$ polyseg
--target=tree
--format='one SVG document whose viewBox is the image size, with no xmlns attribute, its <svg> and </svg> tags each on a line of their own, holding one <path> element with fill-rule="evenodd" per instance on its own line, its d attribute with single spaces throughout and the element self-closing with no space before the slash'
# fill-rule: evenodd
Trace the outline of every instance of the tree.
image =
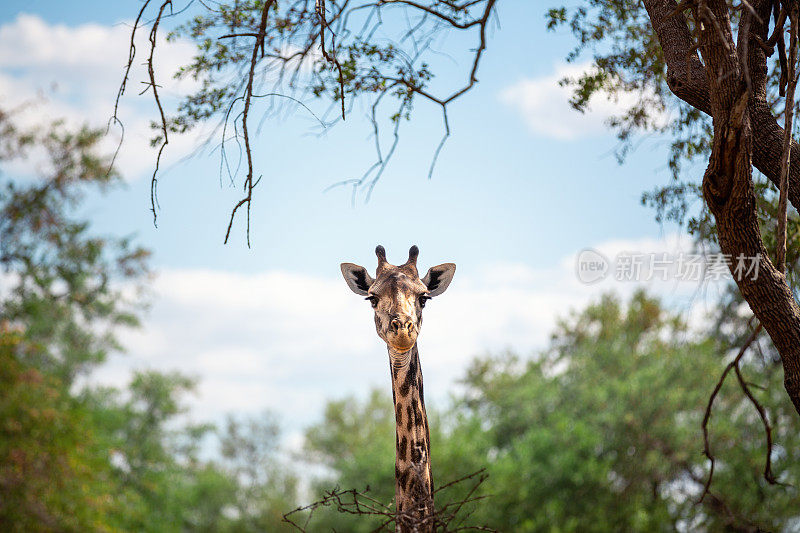
<svg viewBox="0 0 800 533">
<path fill-rule="evenodd" d="M 229 416 L 223 428 L 217 432 L 220 443 L 221 461 L 220 467 L 235 483 L 235 509 L 237 518 L 231 530 L 239 532 L 280 531 L 289 529 L 289 525 L 283 521 L 283 517 L 296 503 L 298 481 L 293 472 L 286 466 L 287 462 L 278 449 L 280 429 L 274 415 L 267 412 L 248 419 L 242 419 Z"/>
<path fill-rule="evenodd" d="M 76 531 L 113 529 L 115 474 L 104 444 L 103 429 L 90 424 L 95 414 L 83 400 L 72 393 L 76 377 L 84 375 L 117 346 L 115 334 L 120 326 L 136 324 L 136 303 L 123 298 L 121 282 L 128 281 L 135 284 L 146 271 L 147 252 L 129 245 L 128 239 L 117 239 L 91 234 L 87 223 L 74 217 L 74 209 L 88 187 L 108 185 L 116 179 L 107 159 L 97 153 L 97 142 L 103 133 L 86 128 L 71 131 L 58 122 L 38 128 L 25 129 L 15 126 L 12 115 L 0 112 L 0 162 L 7 171 L 11 162 L 41 169 L 41 176 L 28 176 L 4 172 L 0 195 L 0 264 L 3 268 L 0 307 L 2 347 L 2 443 L 0 453 L 0 521 L 11 530 Z"/>
<path fill-rule="evenodd" d="M 16 127 L 12 115 L 0 111 L 0 163 L 6 166 L 14 162 L 25 168 L 39 167 L 44 171 L 38 176 L 4 175 L 0 192 L 0 264 L 6 273 L 3 296 L 0 300 L 0 317 L 23 329 L 26 340 L 41 348 L 29 354 L 35 367 L 55 375 L 69 384 L 105 359 L 107 352 L 118 347 L 115 335 L 117 328 L 134 326 L 138 323 L 137 312 L 142 308 L 142 302 L 125 296 L 122 285 L 130 281 L 135 296 L 148 274 L 148 250 L 132 245 L 130 238 L 119 238 L 91 233 L 88 222 L 75 216 L 75 210 L 88 190 L 95 187 L 101 190 L 116 183 L 119 177 L 111 166 L 111 159 L 99 153 L 97 145 L 104 132 L 84 127 L 72 131 L 59 122 L 28 129 Z"/>
<path fill-rule="evenodd" d="M 478 512 L 496 513 L 490 524 L 503 524 L 499 529 L 542 529 L 555 522 L 567 530 L 729 530 L 781 530 L 798 518 L 791 502 L 797 497 L 795 489 L 769 484 L 762 476 L 763 449 L 759 415 L 734 382 L 726 382 L 718 398 L 719 413 L 713 418 L 712 445 L 721 465 L 711 493 L 697 505 L 706 485 L 708 468 L 701 453 L 700 423 L 707 405 L 707 391 L 716 379 L 719 354 L 732 348 L 715 337 L 692 333 L 681 319 L 641 292 L 625 304 L 609 296 L 560 322 L 549 349 L 537 359 L 520 364 L 512 359 L 476 363 L 467 376 L 468 392 L 464 397 L 467 419 L 490 420 L 491 447 L 498 458 L 490 470 L 489 491 L 505 490 L 503 505 L 482 507 Z M 774 384 L 781 379 L 774 362 L 754 359 L 742 368 L 745 374 L 757 373 L 770 384 L 756 394 L 769 407 L 785 455 L 775 467 L 782 482 L 791 483 L 797 476 L 797 417 Z M 515 506 L 518 522 L 503 522 L 502 509 Z"/>
<path fill-rule="evenodd" d="M 26 341 L 21 331 L 3 322 L 0 327 L 0 418 L 3 422 L 0 428 L 0 526 L 7 531 L 111 531 L 107 526 L 112 509 L 106 481 L 112 476 L 100 453 L 96 435 L 87 425 L 88 414 L 69 397 L 63 384 L 57 377 L 43 373 L 20 360 L 20 355 L 37 349 Z"/>
<path fill-rule="evenodd" d="M 143 306 L 140 290 L 149 278 L 148 251 L 132 245 L 132 239 L 98 235 L 80 215 L 80 202 L 88 190 L 111 186 L 119 178 L 97 145 L 104 132 L 85 128 L 73 130 L 58 122 L 31 129 L 15 126 L 13 114 L 0 114 L 0 162 L 4 170 L 0 187 L 0 353 L 0 528 L 4 531 L 273 531 L 280 520 L 279 506 L 286 511 L 293 506 L 294 480 L 288 474 L 252 481 L 245 486 L 239 470 L 201 459 L 201 447 L 215 428 L 208 424 L 188 425 L 180 419 L 185 410 L 183 396 L 194 388 L 194 381 L 176 373 L 136 372 L 125 389 L 98 386 L 87 379 L 112 351 L 121 349 L 116 337 L 120 328 L 136 325 Z M 260 473 L 272 465 L 240 451 L 248 442 L 260 449 L 273 450 L 278 436 L 275 424 L 265 426 L 269 431 L 238 431 L 239 424 L 231 424 L 224 436 L 226 458 L 231 461 L 253 461 L 247 468 Z M 25 174 L 34 167 L 38 175 Z"/>
</svg>

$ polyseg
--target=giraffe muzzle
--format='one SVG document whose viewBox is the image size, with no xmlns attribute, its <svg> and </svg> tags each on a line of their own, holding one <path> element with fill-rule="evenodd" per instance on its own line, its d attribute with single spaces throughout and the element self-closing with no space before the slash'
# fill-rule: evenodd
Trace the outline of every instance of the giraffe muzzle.
<svg viewBox="0 0 800 533">
<path fill-rule="evenodd" d="M 385 339 L 395 350 L 402 352 L 409 350 L 415 344 L 417 335 L 417 329 L 411 318 L 400 317 L 396 316 L 391 320 Z"/>
<path fill-rule="evenodd" d="M 399 334 L 405 331 L 410 335 L 414 331 L 413 322 L 409 319 L 403 319 L 398 317 L 394 317 L 391 322 L 391 329 L 394 334 Z"/>
</svg>

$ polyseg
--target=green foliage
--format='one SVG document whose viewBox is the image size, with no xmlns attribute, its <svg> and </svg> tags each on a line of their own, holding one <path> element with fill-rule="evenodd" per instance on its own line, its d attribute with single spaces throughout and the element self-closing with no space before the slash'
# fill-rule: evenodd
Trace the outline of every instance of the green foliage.
<svg viewBox="0 0 800 533">
<path fill-rule="evenodd" d="M 10 328 L 6 323 L 0 325 L 0 438 L 0 529 L 7 531 L 109 531 L 108 523 L 111 499 L 106 487 L 110 472 L 103 462 L 94 431 L 87 426 L 87 414 L 80 404 L 73 400 L 60 380 L 26 364 L 20 356 L 37 348 L 27 343 L 19 330 Z"/>
<path fill-rule="evenodd" d="M 100 132 L 83 128 L 74 133 L 57 122 L 43 128 L 23 130 L 14 125 L 12 116 L 0 112 L 3 141 L 0 145 L 0 161 L 6 171 L 14 165 L 39 169 L 39 176 L 4 176 L 0 188 L 0 264 L 4 270 L 0 309 L 3 344 L 3 449 L 0 455 L 2 520 L 12 530 L 87 531 L 116 529 L 113 511 L 117 480 L 106 450 L 104 428 L 91 424 L 95 414 L 90 405 L 72 392 L 75 379 L 100 363 L 116 345 L 114 333 L 118 327 L 135 324 L 135 304 L 122 297 L 121 282 L 134 282 L 146 272 L 146 251 L 131 247 L 128 241 L 91 235 L 87 223 L 73 216 L 85 190 L 92 186 L 105 187 L 116 179 L 107 159 L 96 154 Z"/>
<path fill-rule="evenodd" d="M 147 273 L 148 251 L 132 245 L 130 238 L 117 238 L 92 234 L 86 221 L 74 218 L 74 212 L 88 188 L 105 188 L 119 179 L 111 169 L 109 159 L 97 154 L 97 144 L 103 133 L 84 127 L 73 133 L 57 121 L 45 128 L 21 130 L 14 125 L 11 117 L 0 112 L 0 126 L 4 140 L 0 147 L 0 163 L 6 166 L 13 164 L 42 169 L 38 176 L 5 177 L 0 184 L 0 265 L 8 274 L 4 280 L 4 294 L 0 302 L 0 316 L 23 328 L 26 340 L 40 347 L 28 355 L 38 359 L 31 364 L 54 374 L 69 384 L 80 374 L 102 362 L 108 350 L 118 348 L 113 331 L 118 327 L 135 325 L 137 302 L 128 301 L 122 289 L 122 281 L 139 282 Z"/>
<path fill-rule="evenodd" d="M 667 68 L 661 48 L 643 4 L 632 0 L 586 0 L 576 4 L 549 9 L 546 15 L 546 27 L 554 32 L 562 28 L 571 32 L 577 42 L 566 58 L 570 63 L 590 55 L 590 66 L 578 76 L 564 79 L 560 82 L 574 90 L 570 102 L 577 111 L 588 112 L 592 99 L 618 99 L 623 95 L 634 99 L 627 109 L 609 119 L 608 126 L 616 131 L 619 142 L 616 153 L 621 164 L 641 136 L 654 133 L 660 136 L 668 136 L 669 150 L 667 165 L 672 175 L 672 181 L 642 194 L 642 203 L 654 208 L 658 222 L 671 221 L 683 225 L 702 242 L 713 241 L 714 225 L 703 203 L 700 185 L 701 172 L 693 165 L 704 164 L 710 154 L 713 130 L 710 118 L 673 95 L 667 83 Z"/>
<path fill-rule="evenodd" d="M 394 498 L 394 474 L 395 434 L 394 411 L 391 398 L 374 389 L 363 403 L 352 397 L 331 402 L 326 407 L 322 421 L 308 429 L 306 436 L 306 446 L 309 456 L 329 468 L 331 474 L 318 481 L 315 488 L 315 499 L 334 486 L 366 492 L 371 497 L 388 505 Z M 340 513 L 330 507 L 315 512 L 309 531 L 340 531 L 367 532 L 372 531 L 384 521 L 377 517 L 356 516 Z"/>
<path fill-rule="evenodd" d="M 285 466 L 285 460 L 278 446 L 280 433 L 279 427 L 273 415 L 265 413 L 258 417 L 247 419 L 228 418 L 224 428 L 218 432 L 222 459 L 219 466 L 235 483 L 234 498 L 231 509 L 235 509 L 236 520 L 231 523 L 229 530 L 238 532 L 289 531 L 289 526 L 282 521 L 284 514 L 297 506 L 298 481 L 295 474 Z"/>
<path fill-rule="evenodd" d="M 502 531 L 671 531 L 677 529 L 718 531 L 757 526 L 765 530 L 788 530 L 800 517 L 795 503 L 800 472 L 800 424 L 781 388 L 781 370 L 772 361 L 751 357 L 742 368 L 747 378 L 759 382 L 753 393 L 767 407 L 777 446 L 773 454 L 773 468 L 782 485 L 769 485 L 763 478 L 765 438 L 758 414 L 733 379 L 725 383 L 715 404 L 710 431 L 717 466 L 711 495 L 697 505 L 709 467 L 703 455 L 701 423 L 709 396 L 724 366 L 724 355 L 732 349 L 724 340 L 688 331 L 682 319 L 664 309 L 658 302 L 639 292 L 625 305 L 610 295 L 560 323 L 548 350 L 527 362 L 511 355 L 476 360 L 464 380 L 465 391 L 433 427 L 446 427 L 447 431 L 431 436 L 434 473 L 438 486 L 485 466 L 491 476 L 480 491 L 490 498 L 464 507 L 471 524 L 484 524 Z M 351 400 L 330 403 L 323 423 L 309 431 L 308 445 L 332 467 L 338 486 L 359 488 L 368 481 L 371 494 L 390 499 L 394 480 L 391 471 L 393 425 L 389 399 L 375 393 L 364 404 Z M 342 530 L 358 527 L 340 516 L 319 515 L 320 530 L 334 523 Z M 456 485 L 436 505 L 464 498 L 469 487 Z"/>
<path fill-rule="evenodd" d="M 120 328 L 138 325 L 138 312 L 142 309 L 141 288 L 148 279 L 147 252 L 131 244 L 131 239 L 94 235 L 88 222 L 77 216 L 84 193 L 94 187 L 103 189 L 117 180 L 109 159 L 97 154 L 101 132 L 84 128 L 72 132 L 58 122 L 41 129 L 22 130 L 14 125 L 11 116 L 0 113 L 0 162 L 5 169 L 40 168 L 38 176 L 3 174 L 0 186 L 0 264 L 3 268 L 0 300 L 0 531 L 134 531 L 149 532 L 278 530 L 281 514 L 293 506 L 296 490 L 294 478 L 278 465 L 273 455 L 279 431 L 272 421 L 260 432 L 261 422 L 231 422 L 222 434 L 224 463 L 200 459 L 216 429 L 209 425 L 187 425 L 183 419 L 185 394 L 193 389 L 194 381 L 180 374 L 140 371 L 123 390 L 87 385 L 92 372 L 119 346 L 115 338 Z"/>
<path fill-rule="evenodd" d="M 478 511 L 502 529 L 543 530 L 555 525 L 558 530 L 587 531 L 629 530 L 638 531 L 671 530 L 681 523 L 712 530 L 724 529 L 732 519 L 737 526 L 755 523 L 767 530 L 779 529 L 798 513 L 791 503 L 797 496 L 795 489 L 768 485 L 762 478 L 764 438 L 756 412 L 732 380 L 726 384 L 717 401 L 711 427 L 712 445 L 725 474 L 714 479 L 713 491 L 736 513 L 733 519 L 714 504 L 695 506 L 707 471 L 702 452 L 701 422 L 709 395 L 721 371 L 721 356 L 728 348 L 713 338 L 695 339 L 677 317 L 671 316 L 655 301 L 640 293 L 624 309 L 616 299 L 607 297 L 559 326 L 550 350 L 520 370 L 477 364 L 465 380 L 471 390 L 464 403 L 468 411 L 480 419 L 492 415 L 493 453 L 497 454 L 489 487 L 521 508 L 522 522 L 509 522 L 504 514 L 491 515 L 492 505 Z M 754 361 L 746 372 L 760 371 L 767 389 L 758 396 L 769 407 L 772 422 L 783 430 L 781 440 L 789 454 L 779 468 L 785 481 L 798 480 L 797 456 L 800 452 L 796 417 L 781 393 L 779 368 Z M 514 479 L 531 479 L 529 484 L 514 483 Z"/>
<path fill-rule="evenodd" d="M 620 142 L 618 157 L 623 160 L 630 148 L 634 133 L 644 131 L 671 132 L 676 138 L 672 145 L 669 165 L 677 178 L 683 161 L 690 160 L 692 153 L 705 150 L 704 138 L 697 139 L 698 128 L 703 128 L 705 120 L 703 116 L 673 96 L 666 82 L 666 66 L 660 46 L 643 5 L 635 0 L 587 0 L 568 7 L 551 8 L 546 14 L 546 26 L 553 31 L 566 27 L 573 35 L 577 43 L 567 56 L 568 62 L 575 62 L 588 53 L 592 56 L 591 67 L 577 77 L 564 79 L 562 83 L 572 88 L 571 105 L 580 112 L 588 111 L 592 97 L 617 98 L 624 94 L 636 96 L 634 103 L 620 115 L 612 118 L 609 125 L 616 129 Z M 673 112 L 673 119 L 664 124 L 662 115 L 668 110 Z"/>
</svg>

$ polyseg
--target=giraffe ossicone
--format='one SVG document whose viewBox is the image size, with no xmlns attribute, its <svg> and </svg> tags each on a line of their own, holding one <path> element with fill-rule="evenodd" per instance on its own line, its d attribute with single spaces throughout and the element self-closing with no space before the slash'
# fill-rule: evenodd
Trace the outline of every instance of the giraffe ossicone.
<svg viewBox="0 0 800 533">
<path fill-rule="evenodd" d="M 395 501 L 397 514 L 396 527 L 397 531 L 434 531 L 435 521 L 428 421 L 425 410 L 422 373 L 417 346 L 417 340 L 422 322 L 422 311 L 427 301 L 443 293 L 451 282 L 455 272 L 455 263 L 446 263 L 430 268 L 424 277 L 420 278 L 417 270 L 418 246 L 412 246 L 405 264 L 394 266 L 387 261 L 385 249 L 379 245 L 375 251 L 378 261 L 375 277 L 371 276 L 365 267 L 350 263 L 341 263 L 341 271 L 350 289 L 357 294 L 366 297 L 373 307 L 376 329 L 379 336 L 387 345 L 389 355 L 396 423 Z"/>
</svg>

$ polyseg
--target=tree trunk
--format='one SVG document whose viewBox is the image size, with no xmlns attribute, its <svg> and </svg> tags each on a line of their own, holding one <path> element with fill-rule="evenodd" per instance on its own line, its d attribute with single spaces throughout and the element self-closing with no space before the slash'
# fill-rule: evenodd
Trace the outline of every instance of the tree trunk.
<svg viewBox="0 0 800 533">
<path fill-rule="evenodd" d="M 695 42 L 683 14 L 675 11 L 678 7 L 676 0 L 644 0 L 644 5 L 660 43 L 667 66 L 667 83 L 674 95 L 695 108 L 709 115 L 713 115 L 706 69 L 695 48 Z M 752 164 L 770 180 L 777 188 L 780 184 L 780 163 L 782 156 L 783 129 L 777 122 L 766 100 L 766 81 L 767 69 L 766 56 L 761 46 L 749 46 L 749 65 L 751 80 L 751 102 L 748 110 L 752 126 L 759 134 L 752 139 Z M 792 141 L 788 196 L 790 202 L 795 208 L 800 209 L 800 145 Z M 752 19 L 751 34 L 760 36 L 766 42 L 770 7 L 767 2 L 751 1 L 761 20 Z"/>
<path fill-rule="evenodd" d="M 716 220 L 721 251 L 733 259 L 730 264 L 734 278 L 743 296 L 772 339 L 781 356 L 785 374 L 785 387 L 796 409 L 800 414 L 800 309 L 794 299 L 785 277 L 770 261 L 762 240 L 757 220 L 752 175 L 751 80 L 744 70 L 750 62 L 749 45 L 757 46 L 750 38 L 749 27 L 755 21 L 749 11 L 745 10 L 742 16 L 738 46 L 734 46 L 727 3 L 722 0 L 714 0 L 695 9 L 695 20 L 703 28 L 700 33 L 700 48 L 705 64 L 714 129 L 712 152 L 703 181 L 704 198 Z M 738 257 L 759 258 L 758 275 L 736 275 L 734 268 Z"/>
</svg>

